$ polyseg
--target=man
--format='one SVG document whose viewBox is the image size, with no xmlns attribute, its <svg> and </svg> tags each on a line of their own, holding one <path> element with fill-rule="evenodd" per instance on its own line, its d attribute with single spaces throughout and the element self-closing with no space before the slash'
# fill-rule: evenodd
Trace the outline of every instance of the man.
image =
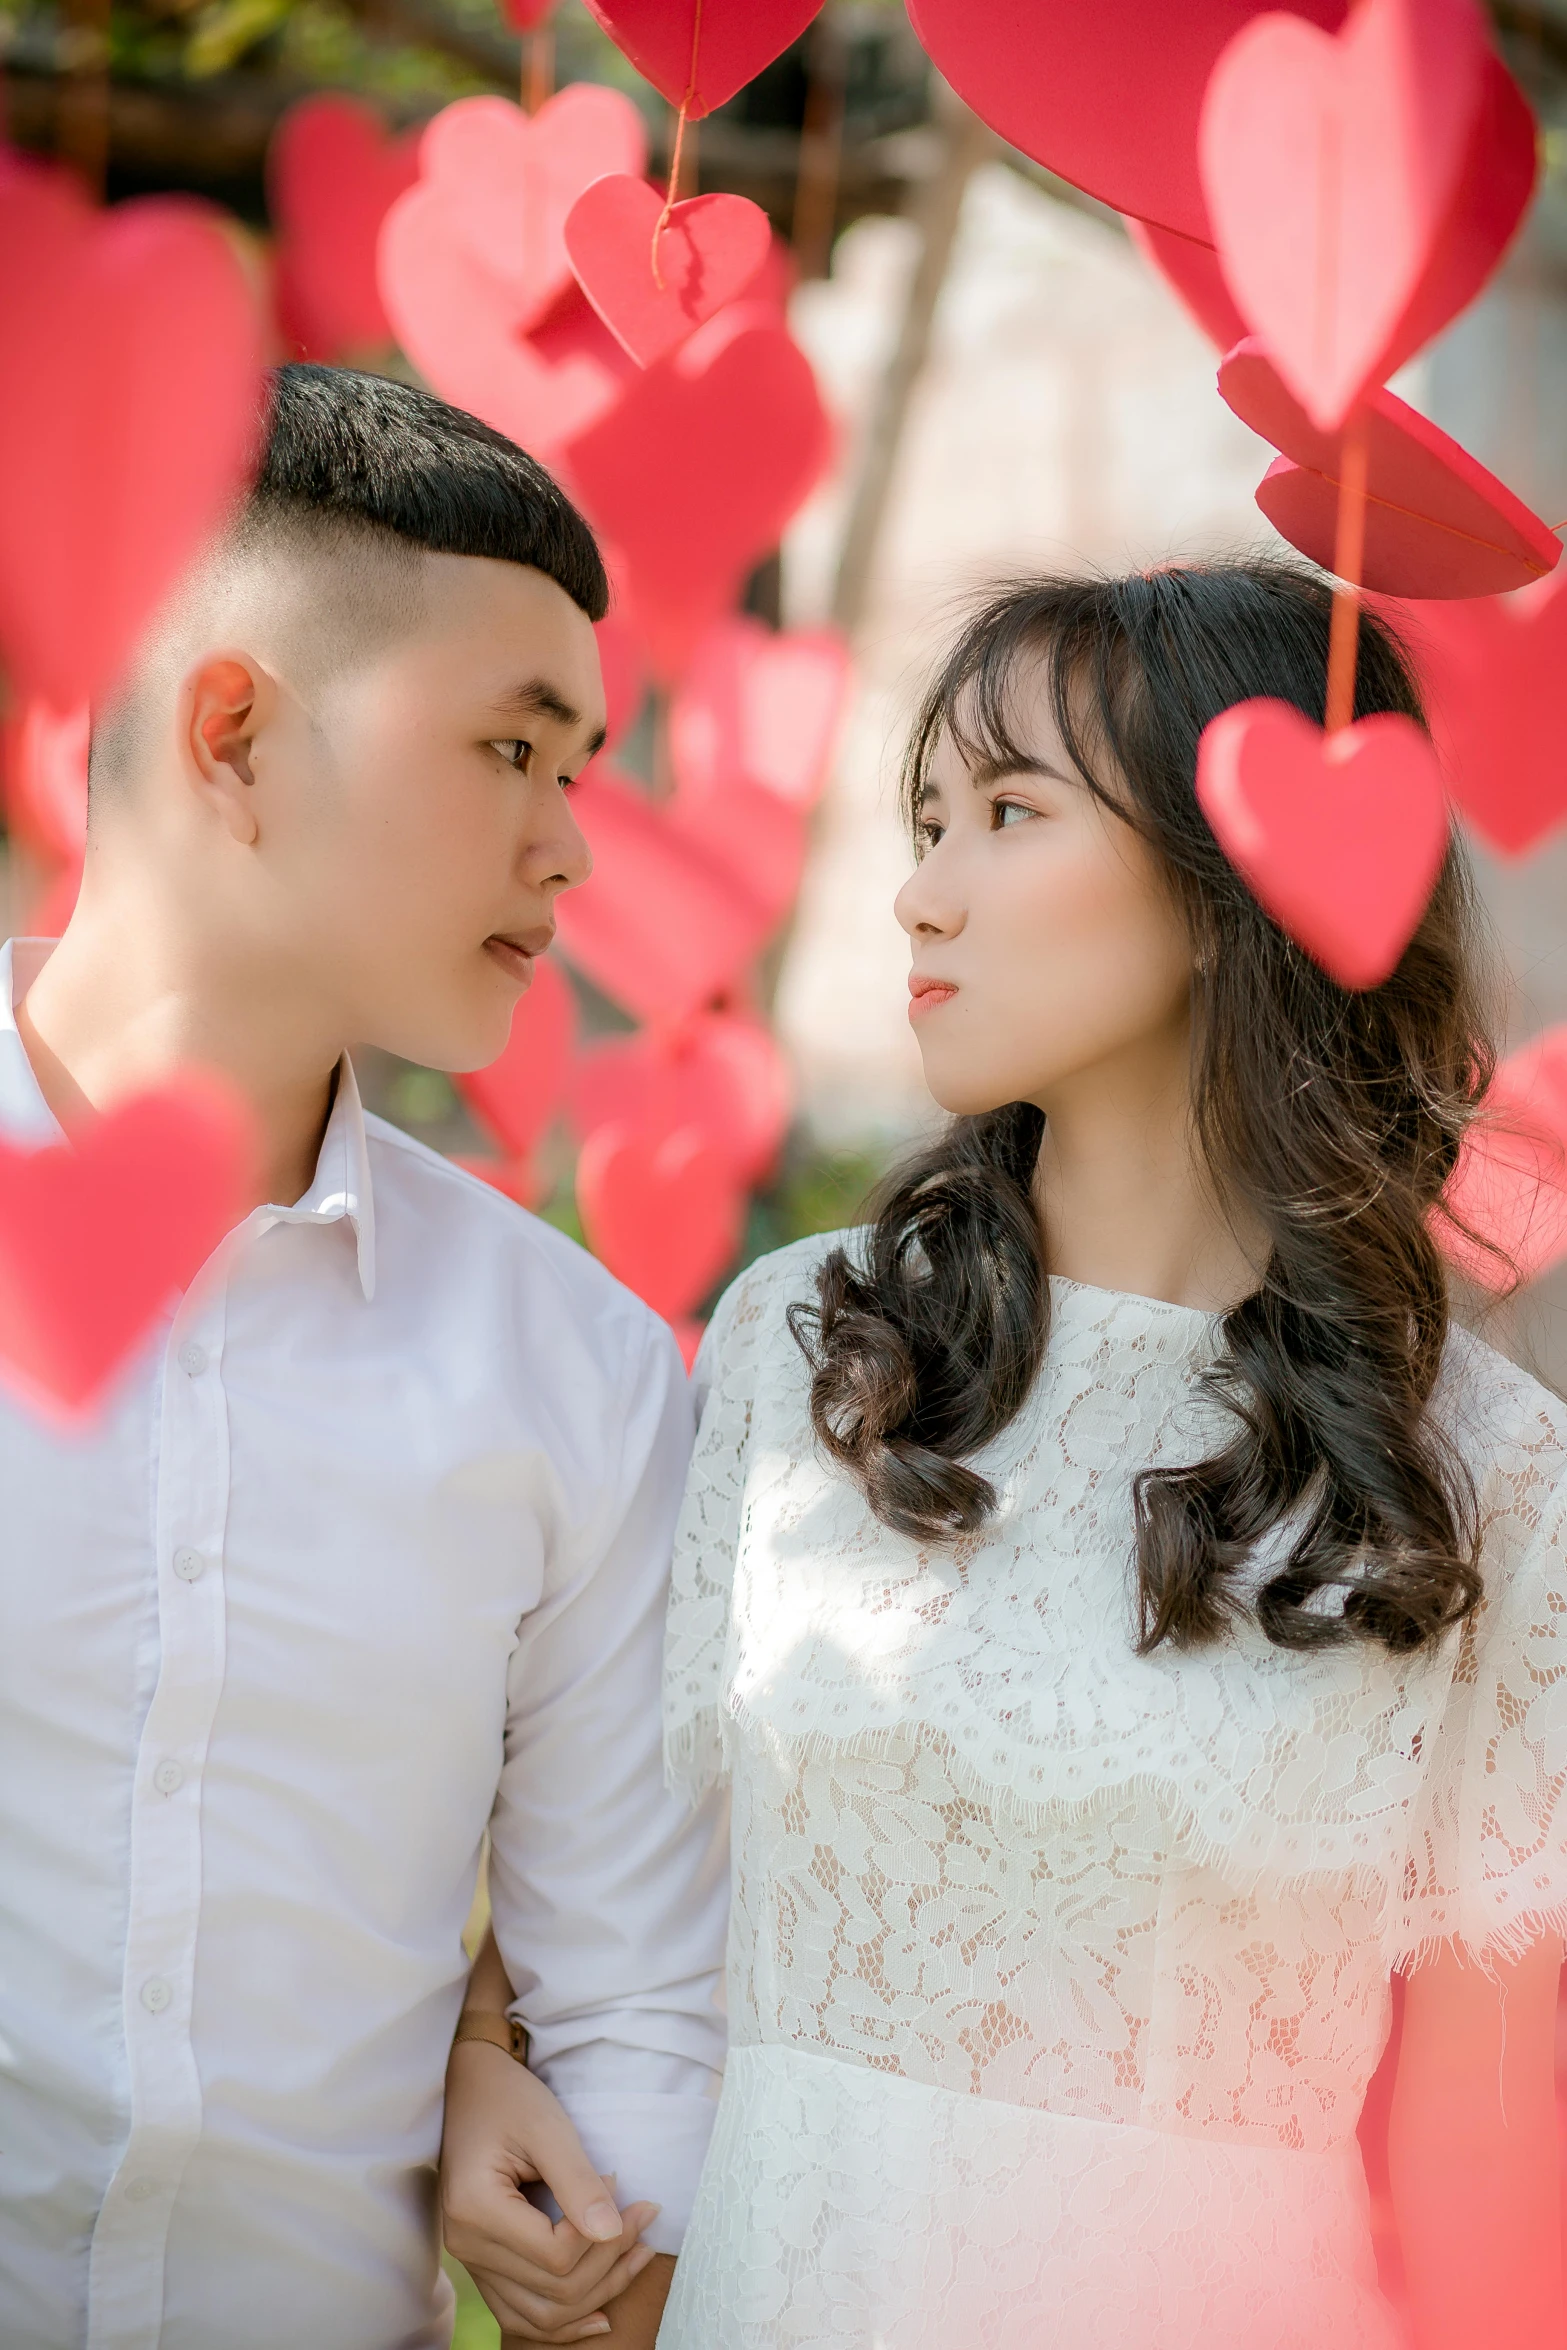
<svg viewBox="0 0 1567 2350">
<path fill-rule="evenodd" d="M 690 1438 L 685 1382 L 669 1332 L 571 1243 L 361 1109 L 346 1048 L 360 1042 L 451 1070 L 489 1062 L 553 930 L 553 900 L 590 868 L 565 792 L 603 737 L 594 630 L 607 590 L 592 535 L 550 479 L 501 436 L 408 386 L 308 367 L 281 370 L 257 487 L 230 532 L 159 619 L 121 699 L 95 730 L 87 859 L 78 908 L 58 946 L 15 943 L 0 961 L 0 1133 L 40 1144 L 188 1062 L 221 1070 L 250 1098 L 266 1150 L 256 1205 L 153 1337 L 88 1437 L 65 1438 L 0 1404 L 0 2340 L 11 2350 L 417 2350 L 446 2341 L 451 2297 L 437 2271 L 433 2196 L 443 2074 L 467 1974 L 459 1939 L 486 1825 L 498 1943 L 530 2041 L 550 2173 L 576 2229 L 530 2217 L 545 2277 L 568 2242 L 602 2303 L 675 2248 L 713 2113 L 724 1892 L 717 1813 L 693 1819 L 662 1787 L 657 1681 L 668 1546 Z M 576 2337 L 582 2296 L 529 2294 L 520 2320 L 544 2340 Z M 661 2292 L 644 2280 L 610 2310 L 616 2339 L 650 2344 Z"/>
</svg>

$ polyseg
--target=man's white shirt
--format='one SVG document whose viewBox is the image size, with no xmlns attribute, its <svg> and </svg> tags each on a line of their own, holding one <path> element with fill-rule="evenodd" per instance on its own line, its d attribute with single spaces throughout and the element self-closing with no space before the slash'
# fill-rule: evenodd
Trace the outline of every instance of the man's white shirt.
<svg viewBox="0 0 1567 2350">
<path fill-rule="evenodd" d="M 486 1826 L 497 1932 L 535 2057 L 620 2194 L 663 2205 L 648 2241 L 676 2250 L 709 2131 L 724 2039 L 719 1990 L 726 1893 L 723 1822 L 716 1803 L 694 1814 L 664 1789 L 659 1750 L 660 1657 L 668 1556 L 692 1432 L 686 1380 L 669 1331 L 571 1242 L 362 1108 L 346 1061 L 310 1193 L 294 1207 L 258 1209 L 225 1242 L 85 1433 L 59 1434 L 0 1392 L 0 2343 L 12 2350 L 419 2350 L 446 2342 L 451 2298 L 435 2273 L 433 2195 L 444 2064 L 467 1972 L 460 1941 Z M 15 1147 L 59 1139 L 15 1029 L 10 945 L 0 952 L 0 1134 Z"/>
</svg>

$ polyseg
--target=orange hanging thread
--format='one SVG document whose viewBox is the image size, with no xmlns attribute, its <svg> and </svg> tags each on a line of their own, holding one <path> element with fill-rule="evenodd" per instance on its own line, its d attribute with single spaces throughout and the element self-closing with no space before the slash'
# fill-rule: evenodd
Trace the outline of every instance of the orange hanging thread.
<svg viewBox="0 0 1567 2350">
<path fill-rule="evenodd" d="M 527 64 L 523 96 L 524 109 L 531 115 L 537 114 L 553 94 L 554 68 L 554 37 L 552 25 L 546 21 L 529 34 Z"/>
<path fill-rule="evenodd" d="M 651 249 L 651 266 L 655 285 L 661 293 L 665 284 L 660 267 L 660 247 L 661 239 L 679 196 L 681 163 L 689 110 L 696 95 L 698 59 L 703 0 L 695 0 L 692 45 L 687 87 L 678 112 L 664 204 L 654 227 Z"/>
<path fill-rule="evenodd" d="M 1360 408 L 1349 421 L 1342 445 L 1334 556 L 1335 585 L 1332 605 L 1324 727 L 1331 737 L 1353 722 L 1365 540 L 1369 453 L 1366 410 Z"/>
</svg>

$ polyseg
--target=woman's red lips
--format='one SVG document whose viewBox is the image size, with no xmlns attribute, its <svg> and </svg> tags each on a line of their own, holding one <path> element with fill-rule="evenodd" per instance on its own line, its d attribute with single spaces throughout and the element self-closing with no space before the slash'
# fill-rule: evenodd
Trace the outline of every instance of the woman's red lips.
<svg viewBox="0 0 1567 2350">
<path fill-rule="evenodd" d="M 930 975 L 911 972 L 909 976 L 910 999 L 909 1016 L 914 1019 L 950 1000 L 958 991 L 955 983 L 942 981 Z"/>
</svg>

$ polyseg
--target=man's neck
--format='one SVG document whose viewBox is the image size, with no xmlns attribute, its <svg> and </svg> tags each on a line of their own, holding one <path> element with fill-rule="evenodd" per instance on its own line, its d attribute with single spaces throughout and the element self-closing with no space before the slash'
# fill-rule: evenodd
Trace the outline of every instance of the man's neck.
<svg viewBox="0 0 1567 2350">
<path fill-rule="evenodd" d="M 182 1068 L 203 1067 L 227 1077 L 251 1104 L 262 1142 L 255 1203 L 293 1204 L 311 1188 L 342 1047 L 284 978 L 233 970 L 189 942 L 150 944 L 146 930 L 79 908 L 63 938 L 38 969 L 18 955 L 15 982 L 17 1029 L 43 1096 L 60 1124 L 69 1132 L 123 1097 L 157 1085 Z"/>
</svg>

